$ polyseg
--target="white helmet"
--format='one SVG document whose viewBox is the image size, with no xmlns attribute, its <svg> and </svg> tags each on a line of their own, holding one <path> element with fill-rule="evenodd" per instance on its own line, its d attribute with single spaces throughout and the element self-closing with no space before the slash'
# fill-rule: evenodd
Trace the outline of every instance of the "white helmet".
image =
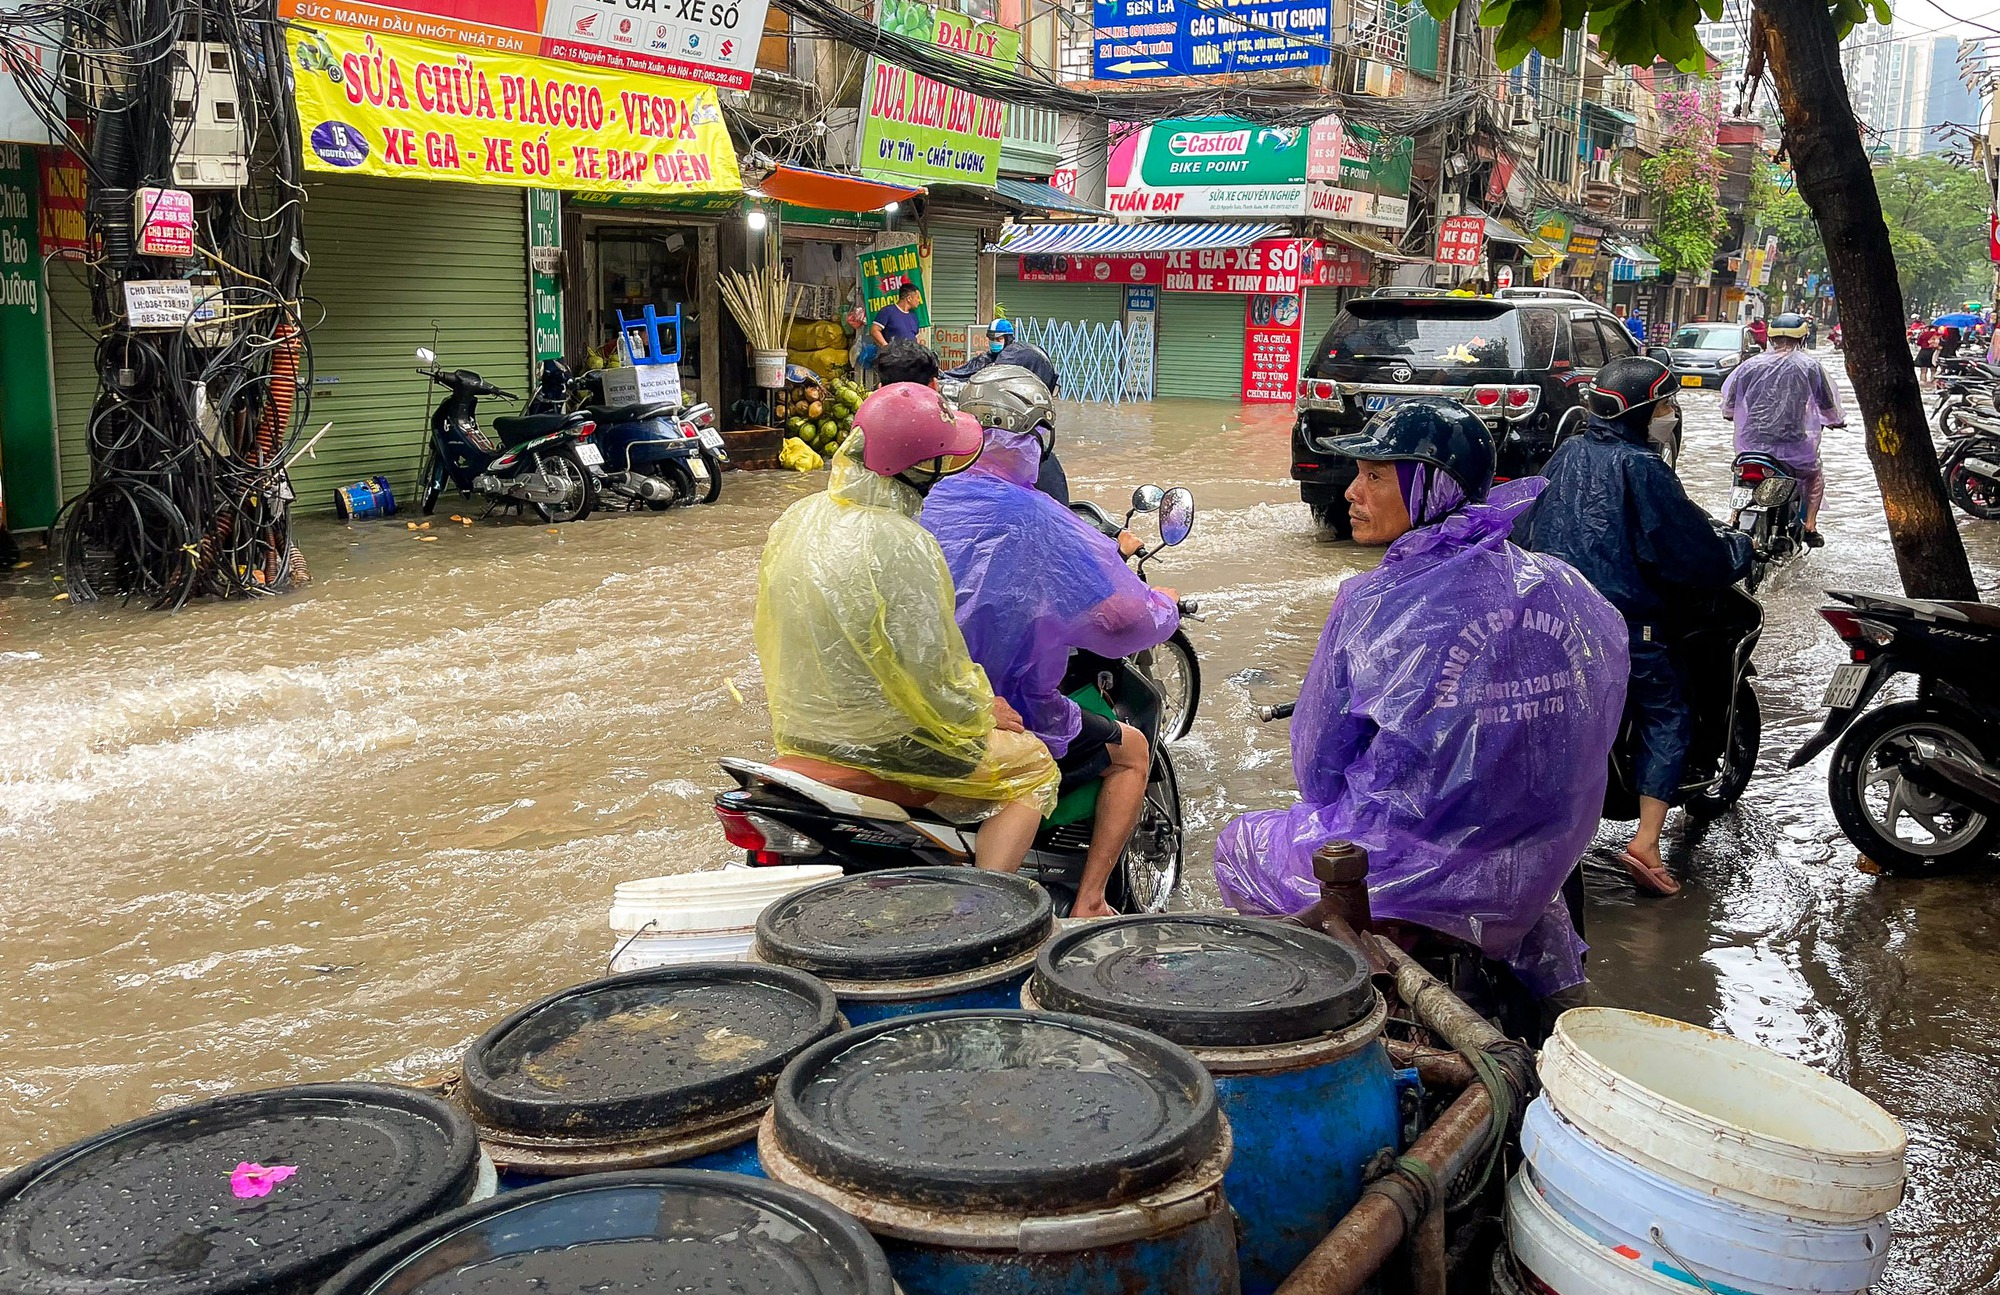
<svg viewBox="0 0 2000 1295">
<path fill-rule="evenodd" d="M 977 418 L 983 427 L 996 427 L 1019 433 L 1034 433 L 1042 440 L 1045 456 L 1053 446 L 1053 398 L 1046 384 L 1027 368 L 1016 365 L 992 365 L 980 370 L 966 380 L 956 402 L 958 409 Z"/>
</svg>

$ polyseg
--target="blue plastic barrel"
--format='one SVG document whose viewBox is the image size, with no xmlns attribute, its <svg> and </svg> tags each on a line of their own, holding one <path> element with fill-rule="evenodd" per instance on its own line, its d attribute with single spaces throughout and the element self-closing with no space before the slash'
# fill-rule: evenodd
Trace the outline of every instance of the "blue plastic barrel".
<svg viewBox="0 0 2000 1295">
<path fill-rule="evenodd" d="M 860 1225 L 806 1194 L 758 1179 L 675 1169 L 602 1174 L 549 1182 L 453 1212 L 380 1245 L 339 1272 L 317 1295 L 492 1295 L 496 1292 L 618 1293 L 702 1291 L 720 1295 L 894 1295 L 893 1281 L 880 1247 Z"/>
<path fill-rule="evenodd" d="M 1379 1152 L 1400 1144 L 1395 1074 L 1380 1038 L 1387 1010 L 1356 953 L 1343 943 L 1302 927 L 1231 916 L 1190 914 L 1119 918 L 1069 931 L 1046 945 L 1023 997 L 1024 1005 L 1142 1026 L 1188 1049 L 1211 1073 L 1236 1143 L 1226 1182 L 1229 1200 L 1242 1221 L 1239 1257 L 1245 1292 L 1271 1292 L 1359 1199 L 1366 1165 Z"/>
<path fill-rule="evenodd" d="M 474 1043 L 463 1059 L 463 1095 L 507 1191 L 549 1178 L 662 1166 L 757 1174 L 756 1129 L 783 1068 L 799 1053 L 843 1028 L 832 992 L 811 976 L 788 968 L 740 963 L 691 963 L 643 970 L 572 987 L 510 1015 Z"/>
<path fill-rule="evenodd" d="M 846 1018 L 856 1026 L 910 1013 L 1015 1007 L 1038 950 L 1054 931 L 1053 905 L 1044 889 L 1025 878 L 967 868 L 935 867 L 867 873 L 828 881 L 775 902 L 758 919 L 754 954 L 763 961 L 809 972 L 833 987 Z"/>
<path fill-rule="evenodd" d="M 759 1138 L 768 1176 L 818 1196 L 860 1220 L 881 1242 L 904 1295 L 1236 1295 L 1238 1284 L 1234 1229 L 1222 1185 L 1231 1143 L 1210 1076 L 1188 1052 L 1140 1030 L 1082 1017 L 1014 1011 L 964 1011 L 900 1016 L 862 1027 L 809 1049 L 786 1070 Z"/>
<path fill-rule="evenodd" d="M 249 1092 L 182 1106 L 123 1125 L 48 1155 L 0 1179 L 0 1290 L 10 1295 L 76 1295 L 80 1292 L 122 1291 L 146 1295 L 308 1295 L 352 1259 L 396 1234 L 466 1204 L 480 1188 L 479 1146 L 470 1120 L 445 1101 L 415 1090 L 368 1084 L 320 1084 Z"/>
<path fill-rule="evenodd" d="M 396 511 L 396 504 L 387 476 L 378 475 L 352 485 L 335 489 L 335 513 L 344 520 L 359 520 L 380 516 L 393 516 Z"/>
</svg>

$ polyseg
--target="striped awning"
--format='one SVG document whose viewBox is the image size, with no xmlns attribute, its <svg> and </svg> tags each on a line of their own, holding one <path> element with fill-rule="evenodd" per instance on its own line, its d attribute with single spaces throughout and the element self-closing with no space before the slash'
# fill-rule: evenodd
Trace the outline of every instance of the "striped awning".
<svg viewBox="0 0 2000 1295">
<path fill-rule="evenodd" d="M 1262 239 L 1282 235 L 1286 227 L 1276 223 L 1196 224 L 1075 224 L 1008 227 L 997 242 L 986 247 L 985 251 L 1015 254 L 1079 254 L 1110 255 L 1207 250 L 1248 246 Z"/>
</svg>

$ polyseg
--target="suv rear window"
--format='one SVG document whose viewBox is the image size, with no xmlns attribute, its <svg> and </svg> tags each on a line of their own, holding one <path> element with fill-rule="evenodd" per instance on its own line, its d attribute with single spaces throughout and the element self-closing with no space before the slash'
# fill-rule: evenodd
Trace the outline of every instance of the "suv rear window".
<svg viewBox="0 0 2000 1295">
<path fill-rule="evenodd" d="M 1520 368 L 1523 350 L 1516 310 L 1492 301 L 1431 299 L 1411 301 L 1364 299 L 1350 303 L 1336 319 L 1321 344 L 1321 359 L 1339 362 L 1399 361 L 1415 368 Z"/>
</svg>

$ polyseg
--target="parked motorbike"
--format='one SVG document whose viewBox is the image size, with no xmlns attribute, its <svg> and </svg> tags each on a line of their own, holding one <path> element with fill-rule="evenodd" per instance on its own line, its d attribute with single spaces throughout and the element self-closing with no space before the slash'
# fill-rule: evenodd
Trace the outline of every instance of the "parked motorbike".
<svg viewBox="0 0 2000 1295">
<path fill-rule="evenodd" d="M 1947 447 L 1940 461 L 1947 494 L 1954 505 L 1969 515 L 1982 520 L 2000 519 L 2000 427 L 1993 430 L 1978 429 L 1955 437 Z"/>
<path fill-rule="evenodd" d="M 564 361 L 544 361 L 539 387 L 528 407 L 529 414 L 581 410 L 596 424 L 593 442 L 605 459 L 596 476 L 600 497 L 619 500 L 630 508 L 647 507 L 658 512 L 679 504 L 715 502 L 722 490 L 721 472 L 728 459 L 711 407 L 701 403 L 683 410 L 668 403 L 607 404 L 604 396 L 602 371 L 591 371 L 573 378 Z"/>
<path fill-rule="evenodd" d="M 1953 861 L 1985 856 L 2000 842 L 2000 655 L 2000 610 L 1980 603 L 1934 602 L 1885 595 L 1828 591 L 1840 603 L 1819 610 L 1849 650 L 1851 661 L 1836 668 L 1822 700 L 1829 711 L 1820 732 L 1789 759 L 1796 769 L 1834 744 L 1827 782 L 1831 806 L 1842 831 L 1863 855 L 1891 872 L 1921 874 Z M 1918 698 L 1867 709 L 1888 682 L 1902 673 L 1918 677 Z"/>
<path fill-rule="evenodd" d="M 2000 382 L 1983 375 L 1957 378 L 1946 384 L 1940 392 L 1932 413 L 1933 424 L 1940 436 L 1954 438 L 1979 431 L 2000 432 Z"/>
<path fill-rule="evenodd" d="M 731 757 L 719 763 L 738 785 L 717 795 L 713 806 L 729 844 L 744 850 L 753 867 L 812 861 L 837 863 L 851 873 L 927 865 L 973 865 L 976 824 L 961 824 L 929 809 L 934 798 L 857 770 L 810 759 L 785 757 L 766 763 Z M 1181 875 L 1183 836 L 1181 798 L 1165 737 L 1160 690 L 1137 657 L 1116 660 L 1079 652 L 1073 655 L 1062 687 L 1082 704 L 1103 707 L 1147 737 L 1154 759 L 1138 826 L 1107 887 L 1107 902 L 1122 912 L 1160 912 L 1173 897 Z M 1095 781 L 1065 795 L 1038 833 L 1021 872 L 1048 888 L 1061 914 L 1073 904 L 1091 838 L 1098 785 Z M 1194 511 L 1191 493 L 1178 489 L 1160 492 L 1160 549 L 1181 544 L 1192 530 Z"/>
<path fill-rule="evenodd" d="M 1161 733 L 1163 741 L 1178 742 L 1190 731 L 1200 702 L 1201 682 L 1198 657 L 1182 626 L 1166 641 L 1137 655 L 1138 663 L 1161 692 Z M 1068 507 L 1112 539 L 1129 530 L 1135 516 L 1159 512 L 1168 494 L 1156 485 L 1143 485 L 1134 490 L 1131 506 L 1121 524 L 1097 503 L 1073 500 Z M 1144 579 L 1146 561 L 1158 553 L 1159 547 L 1149 550 L 1143 546 L 1128 558 Z M 1200 619 L 1198 599 L 1182 599 L 1178 607 L 1183 621 Z"/>
<path fill-rule="evenodd" d="M 1763 454 L 1740 454 L 1734 459 L 1730 525 L 1751 537 L 1753 561 L 1746 585 L 1754 593 L 1774 567 L 1781 568 L 1805 552 L 1804 500 L 1799 481 L 1778 461 Z"/>
<path fill-rule="evenodd" d="M 529 505 L 545 522 L 558 523 L 584 519 L 597 503 L 594 470 L 602 463 L 602 454 L 589 440 L 595 425 L 583 412 L 503 416 L 492 420 L 497 442 L 479 427 L 476 404 L 481 397 L 520 400 L 467 369 L 444 371 L 429 348 L 418 348 L 419 372 L 447 391 L 433 413 L 419 473 L 421 512 L 430 515 L 448 481 L 466 498 L 478 493 L 494 504 Z"/>
</svg>

